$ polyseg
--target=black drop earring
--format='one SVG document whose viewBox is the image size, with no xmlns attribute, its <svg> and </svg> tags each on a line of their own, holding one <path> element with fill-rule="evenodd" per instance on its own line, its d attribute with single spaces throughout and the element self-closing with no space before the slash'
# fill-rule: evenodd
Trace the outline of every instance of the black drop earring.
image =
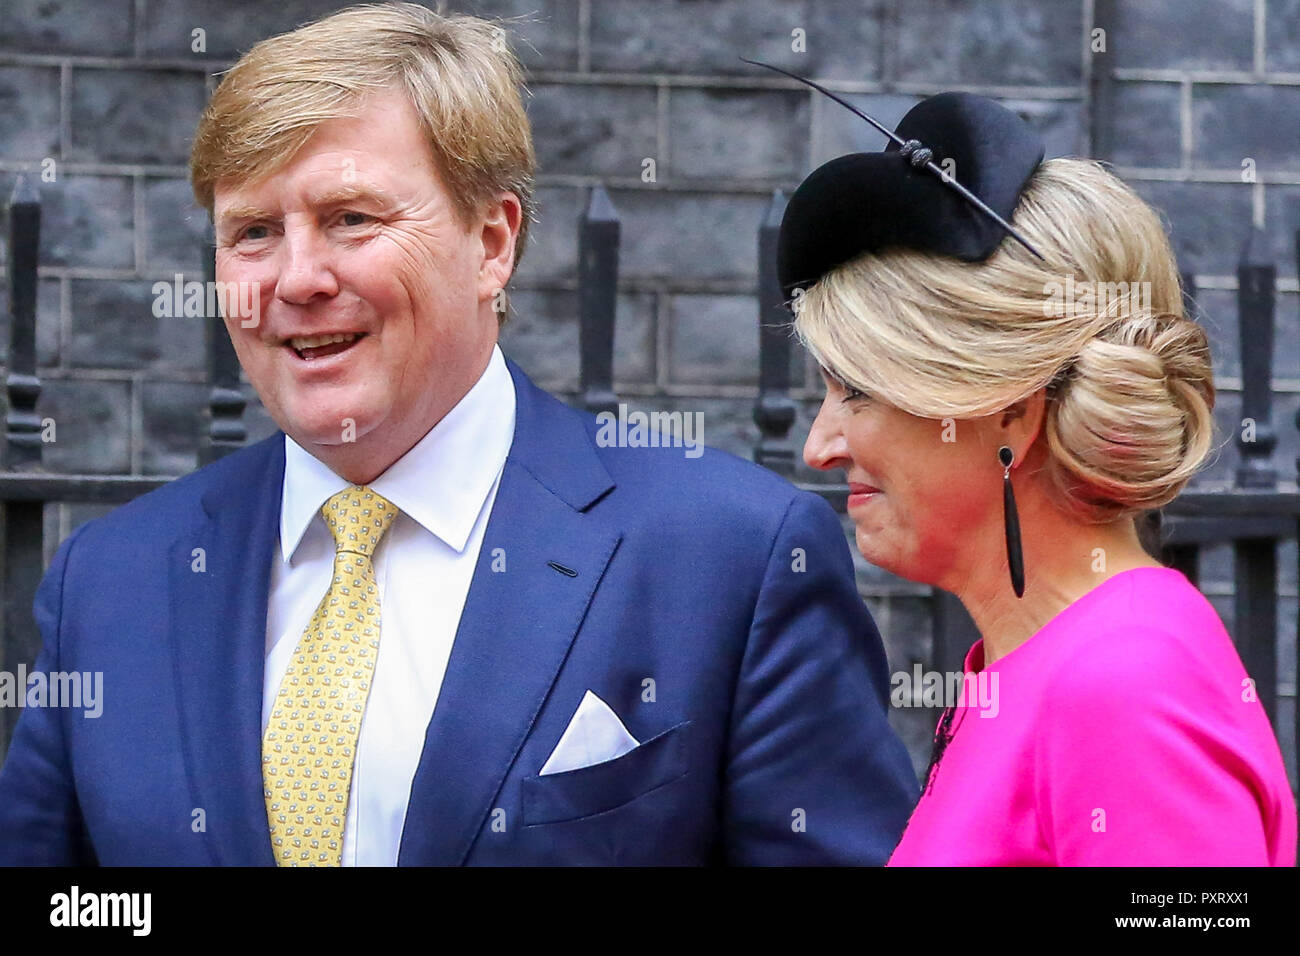
<svg viewBox="0 0 1300 956">
<path fill-rule="evenodd" d="M 1010 474 L 1015 455 L 1010 447 L 1002 446 L 998 453 L 1000 462 L 1004 467 L 1003 493 L 1005 533 L 1008 561 L 1012 586 L 1018 598 L 1023 597 L 1024 587 L 1024 570 L 1019 521 Z"/>
</svg>

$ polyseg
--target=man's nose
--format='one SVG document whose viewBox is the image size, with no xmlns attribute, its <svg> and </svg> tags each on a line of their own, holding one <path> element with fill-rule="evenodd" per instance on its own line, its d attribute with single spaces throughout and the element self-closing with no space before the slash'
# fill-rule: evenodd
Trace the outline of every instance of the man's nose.
<svg viewBox="0 0 1300 956">
<path fill-rule="evenodd" d="M 834 415 L 827 412 L 824 402 L 811 427 L 803 449 L 803 459 L 809 467 L 820 470 L 827 470 L 837 467 L 843 467 L 847 457 L 847 446 L 840 428 L 834 420 Z"/>
<path fill-rule="evenodd" d="M 308 226 L 286 227 L 280 247 L 280 268 L 276 283 L 276 297 L 290 304 L 307 305 L 318 295 L 329 297 L 338 294 L 338 285 L 327 245 L 316 229 Z"/>
</svg>

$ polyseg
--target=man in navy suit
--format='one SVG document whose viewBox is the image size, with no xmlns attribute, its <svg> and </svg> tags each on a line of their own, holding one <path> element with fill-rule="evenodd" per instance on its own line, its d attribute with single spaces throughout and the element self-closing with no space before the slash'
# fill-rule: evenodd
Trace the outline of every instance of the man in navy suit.
<svg viewBox="0 0 1300 956">
<path fill-rule="evenodd" d="M 760 468 L 712 449 L 616 447 L 605 428 L 540 391 L 497 347 L 502 291 L 519 259 L 531 210 L 532 147 L 514 63 L 491 24 L 404 5 L 348 10 L 254 47 L 226 77 L 199 125 L 191 166 L 196 195 L 215 217 L 218 280 L 241 293 L 226 299 L 225 322 L 244 370 L 281 432 L 79 528 L 60 546 L 35 602 L 44 642 L 37 671 L 103 674 L 100 716 L 52 706 L 25 709 L 0 778 L 0 864 L 270 865 L 287 862 L 271 849 L 268 723 L 304 654 L 317 605 L 341 586 L 323 506 L 343 492 L 380 496 L 398 513 L 372 554 L 369 591 L 381 636 L 355 745 L 348 745 L 346 809 L 338 864 L 881 864 L 891 853 L 917 794 L 909 757 L 886 721 L 886 664 L 879 636 L 856 591 L 845 536 L 828 505 Z"/>
</svg>

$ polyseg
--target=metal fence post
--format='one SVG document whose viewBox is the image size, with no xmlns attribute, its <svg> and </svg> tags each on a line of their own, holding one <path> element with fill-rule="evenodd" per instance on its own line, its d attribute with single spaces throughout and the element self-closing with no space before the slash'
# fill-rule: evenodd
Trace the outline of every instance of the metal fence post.
<svg viewBox="0 0 1300 956">
<path fill-rule="evenodd" d="M 1193 586 L 1199 586 L 1199 544 L 1172 544 L 1164 547 L 1162 556 L 1165 563 L 1182 573 Z M 1185 311 L 1187 315 L 1199 322 L 1196 303 L 1197 288 L 1194 273 L 1190 271 L 1181 271 L 1180 276 Z"/>
<path fill-rule="evenodd" d="M 41 208 L 36 185 L 19 175 L 9 205 L 10 348 L 6 388 L 7 393 L 5 467 L 9 471 L 39 472 L 42 458 L 42 423 L 36 409 L 41 387 L 36 364 L 36 316 Z M 15 674 L 19 665 L 32 666 L 39 650 L 40 638 L 29 603 L 43 572 L 43 502 L 5 499 L 0 537 L 0 578 L 3 582 L 3 604 L 0 621 L 0 670 Z M 0 708 L 0 762 L 5 755 L 20 711 L 19 707 Z"/>
<path fill-rule="evenodd" d="M 1244 247 L 1238 271 L 1238 311 L 1242 361 L 1242 423 L 1236 438 L 1242 459 L 1237 472 L 1237 485 L 1243 489 L 1276 490 L 1277 474 L 1270 457 L 1277 441 L 1271 425 L 1271 391 L 1276 268 L 1268 251 L 1268 236 L 1255 228 Z M 1234 630 L 1241 656 L 1268 716 L 1276 727 L 1277 642 L 1276 537 L 1248 537 L 1234 541 Z"/>
<path fill-rule="evenodd" d="M 582 407 L 593 413 L 617 411 L 617 399 L 613 390 L 613 347 L 616 313 L 620 234 L 621 228 L 618 215 L 606 190 L 598 184 L 592 191 L 587 209 L 579 224 L 580 387 Z"/>
<path fill-rule="evenodd" d="M 248 435 L 243 416 L 246 403 L 241 389 L 239 364 L 233 345 L 225 329 L 219 308 L 215 316 L 204 316 L 209 393 L 207 433 L 199 448 L 199 465 L 206 465 L 244 446 Z M 207 284 L 215 281 L 215 242 L 212 226 L 209 222 L 203 244 L 204 279 Z"/>
<path fill-rule="evenodd" d="M 788 478 L 794 475 L 795 457 L 789 438 L 789 432 L 796 418 L 795 404 L 789 395 L 791 353 L 790 318 L 777 272 L 777 243 L 781 221 L 787 202 L 782 192 L 778 189 L 773 196 L 758 233 L 759 269 L 759 393 L 753 412 L 753 418 L 762 435 L 754 451 L 754 461 Z"/>
</svg>

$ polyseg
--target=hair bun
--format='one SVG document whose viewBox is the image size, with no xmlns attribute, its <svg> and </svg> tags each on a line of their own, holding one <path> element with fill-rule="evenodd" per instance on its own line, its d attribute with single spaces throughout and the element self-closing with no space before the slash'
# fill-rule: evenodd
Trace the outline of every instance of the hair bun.
<svg viewBox="0 0 1300 956">
<path fill-rule="evenodd" d="M 1215 394 L 1208 339 L 1201 325 L 1179 314 L 1138 311 L 1115 318 L 1084 344 L 1067 375 L 1060 380 L 1047 418 L 1047 437 L 1069 497 L 1087 507 L 1093 520 L 1109 520 L 1169 503 L 1198 469 L 1211 448 Z"/>
</svg>

